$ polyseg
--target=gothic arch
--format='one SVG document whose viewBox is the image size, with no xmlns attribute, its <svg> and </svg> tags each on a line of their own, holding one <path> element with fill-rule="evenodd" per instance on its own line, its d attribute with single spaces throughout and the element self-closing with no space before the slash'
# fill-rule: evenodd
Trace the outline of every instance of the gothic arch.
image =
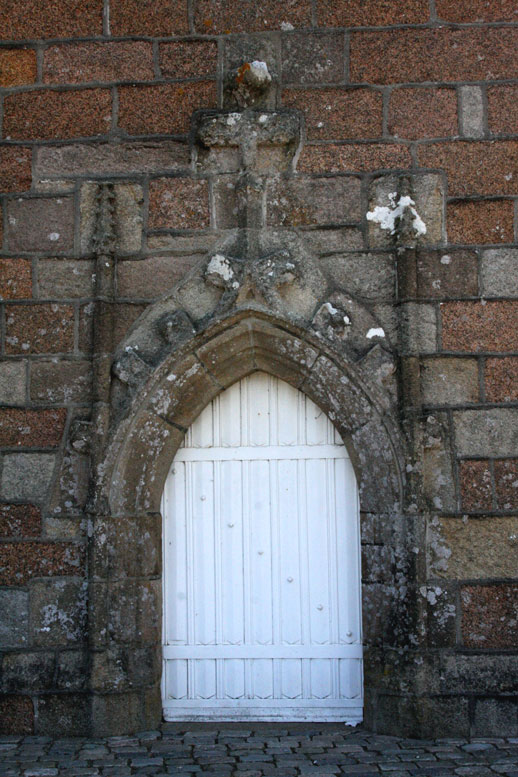
<svg viewBox="0 0 518 777">
<path fill-rule="evenodd" d="M 356 471 L 360 493 L 364 550 L 364 578 L 372 579 L 370 567 L 379 565 L 379 577 L 390 584 L 381 599 L 378 585 L 364 585 L 364 631 L 367 648 L 366 679 L 367 702 L 377 664 L 376 651 L 388 626 L 401 620 L 397 580 L 386 580 L 395 559 L 404 566 L 404 520 L 402 516 L 404 457 L 403 444 L 387 400 L 369 377 L 377 362 L 372 356 L 355 365 L 344 360 L 321 338 L 287 321 L 254 310 L 243 310 L 219 320 L 202 333 L 188 338 L 153 369 L 144 370 L 137 385 L 123 387 L 127 392 L 124 415 L 115 425 L 98 467 L 97 506 L 93 520 L 90 574 L 91 639 L 94 647 L 91 670 L 94 728 L 110 722 L 112 706 L 120 704 L 120 693 L 127 697 L 125 708 L 140 725 L 155 725 L 160 717 L 161 573 L 160 500 L 169 467 L 186 429 L 216 394 L 257 369 L 275 375 L 308 395 L 334 422 L 349 450 Z M 376 532 L 384 534 L 383 546 L 372 544 Z M 129 724 L 112 722 L 112 730 L 127 729 Z"/>
</svg>

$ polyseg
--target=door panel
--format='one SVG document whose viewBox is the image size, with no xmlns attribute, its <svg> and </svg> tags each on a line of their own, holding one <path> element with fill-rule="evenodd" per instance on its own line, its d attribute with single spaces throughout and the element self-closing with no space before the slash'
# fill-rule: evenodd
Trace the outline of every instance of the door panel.
<svg viewBox="0 0 518 777">
<path fill-rule="evenodd" d="M 187 433 L 166 481 L 162 506 L 164 521 L 164 648 L 163 699 L 165 719 L 361 720 L 363 691 L 361 637 L 359 527 L 357 485 L 346 449 L 328 418 L 309 399 L 286 383 L 258 372 L 225 391 L 206 408 Z"/>
</svg>

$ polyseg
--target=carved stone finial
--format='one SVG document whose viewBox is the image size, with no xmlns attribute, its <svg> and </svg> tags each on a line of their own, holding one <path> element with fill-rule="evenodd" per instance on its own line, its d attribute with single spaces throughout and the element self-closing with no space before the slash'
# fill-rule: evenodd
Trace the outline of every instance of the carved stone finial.
<svg viewBox="0 0 518 777">
<path fill-rule="evenodd" d="M 251 62 L 246 62 L 235 71 L 230 74 L 225 87 L 225 95 L 228 102 L 236 104 L 240 109 L 251 107 L 260 107 L 265 106 L 272 83 L 272 78 L 270 74 L 266 63 L 260 60 L 256 60 Z"/>
</svg>

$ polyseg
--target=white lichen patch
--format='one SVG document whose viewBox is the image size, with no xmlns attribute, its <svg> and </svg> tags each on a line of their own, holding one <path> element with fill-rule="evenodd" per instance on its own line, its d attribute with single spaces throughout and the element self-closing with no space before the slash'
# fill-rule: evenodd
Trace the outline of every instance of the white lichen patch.
<svg viewBox="0 0 518 777">
<path fill-rule="evenodd" d="M 235 280 L 233 280 L 234 276 L 234 272 L 228 259 L 223 254 L 215 254 L 211 259 L 206 270 L 206 275 L 219 275 L 224 282 L 231 283 L 232 288 L 236 289 L 239 287 L 239 283 Z"/>
<path fill-rule="evenodd" d="M 230 281 L 234 275 L 231 265 L 227 258 L 221 254 L 215 254 L 211 259 L 207 267 L 207 274 L 214 273 L 219 275 L 226 281 Z"/>
<path fill-rule="evenodd" d="M 270 76 L 266 62 L 259 60 L 255 60 L 250 63 L 250 69 L 251 73 L 259 83 L 260 82 L 266 83 L 271 81 L 271 76 Z"/>
<path fill-rule="evenodd" d="M 412 217 L 412 226 L 417 237 L 426 234 L 427 229 L 425 224 L 415 208 L 415 203 L 413 199 L 407 195 L 401 197 L 397 200 L 397 193 L 389 193 L 390 206 L 377 206 L 366 214 L 367 220 L 379 224 L 380 228 L 388 231 L 391 235 L 395 234 L 397 225 L 408 208 Z"/>
<path fill-rule="evenodd" d="M 332 316 L 338 313 L 338 311 L 330 302 L 326 302 L 325 304 L 324 302 L 324 306 Z"/>
<path fill-rule="evenodd" d="M 367 333 L 366 336 L 367 339 L 371 339 L 375 337 L 379 337 L 383 338 L 385 337 L 385 333 L 383 329 L 384 328 L 379 327 L 377 328 L 370 328 Z"/>
<path fill-rule="evenodd" d="M 426 598 L 429 604 L 434 605 L 437 603 L 438 598 L 442 593 L 442 589 L 439 587 L 431 587 L 421 586 L 419 590 L 420 594 L 425 598 Z"/>
<path fill-rule="evenodd" d="M 347 326 L 351 326 L 351 321 L 350 317 L 346 314 L 341 316 L 341 311 L 334 307 L 330 302 L 326 302 L 323 306 L 328 312 L 331 316 L 335 317 L 338 316 L 342 318 L 343 324 Z M 286 266 L 291 266 L 290 264 Z"/>
</svg>

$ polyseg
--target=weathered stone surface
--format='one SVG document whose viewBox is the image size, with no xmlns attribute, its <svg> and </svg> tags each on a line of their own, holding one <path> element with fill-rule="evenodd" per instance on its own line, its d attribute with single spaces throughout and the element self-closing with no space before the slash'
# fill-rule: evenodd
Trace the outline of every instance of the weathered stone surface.
<svg viewBox="0 0 518 777">
<path fill-rule="evenodd" d="M 92 707 L 93 731 L 95 735 L 102 736 L 109 735 L 113 736 L 126 735 L 128 731 L 142 730 L 142 726 L 149 724 L 151 728 L 156 727 L 162 716 L 157 716 L 154 720 L 145 718 L 143 711 L 143 706 L 141 694 L 128 692 L 115 694 L 95 694 L 93 698 Z"/>
<path fill-rule="evenodd" d="M 50 410 L 44 409 L 40 410 L 19 408 L 1 408 L 0 413 L 0 446 L 6 448 L 57 448 L 61 441 L 66 421 L 67 411 L 62 408 Z"/>
<path fill-rule="evenodd" d="M 161 536 L 162 532 L 161 515 L 155 515 L 136 517 L 126 516 L 118 518 L 96 518 L 93 527 L 93 542 L 90 552 L 91 575 L 95 578 L 102 579 L 152 576 L 159 575 L 161 570 Z"/>
<path fill-rule="evenodd" d="M 40 180 L 65 176 L 99 175 L 104 177 L 116 174 L 139 173 L 183 170 L 189 166 L 189 149 L 187 145 L 175 141 L 166 140 L 162 141 L 129 141 L 121 143 L 98 143 L 39 147 L 36 152 L 35 179 Z"/>
<path fill-rule="evenodd" d="M 109 586 L 109 600 L 108 604 L 109 620 L 109 636 L 112 643 L 128 644 L 133 642 L 140 645 L 151 644 L 160 644 L 161 609 L 162 605 L 162 588 L 160 580 L 141 580 L 131 579 L 114 582 Z"/>
<path fill-rule="evenodd" d="M 49 403 L 88 402 L 91 396 L 92 377 L 91 372 L 91 363 L 86 361 L 39 360 L 31 363 L 30 370 L 30 395 L 32 401 Z"/>
<path fill-rule="evenodd" d="M 455 301 L 443 303 L 440 308 L 442 324 L 442 341 L 443 349 L 449 351 L 459 351 L 474 353 L 488 351 L 505 352 L 518 350 L 518 302 L 514 300 L 482 300 L 480 301 Z"/>
<path fill-rule="evenodd" d="M 194 322 L 198 322 L 214 311 L 217 307 L 220 296 L 220 292 L 213 286 L 207 285 L 203 277 L 198 272 L 191 277 L 188 276 L 185 280 L 181 281 L 175 293 L 174 297 L 179 307 L 183 308 Z"/>
<path fill-rule="evenodd" d="M 235 35 L 224 40 L 223 69 L 225 80 L 245 63 L 249 63 L 253 61 L 262 61 L 267 63 L 268 70 L 274 82 L 278 80 L 280 73 L 280 64 L 279 59 L 280 45 L 279 34 L 275 33 L 270 36 L 256 35 Z M 226 89 L 224 93 L 224 107 L 231 108 L 237 107 L 237 103 L 230 90 Z M 272 88 L 265 104 L 271 108 L 275 108 L 275 88 Z"/>
<path fill-rule="evenodd" d="M 493 694 L 506 693 L 504 694 L 516 693 L 518 689 L 518 657 L 514 655 L 445 655 L 441 662 L 441 692 Z M 504 734 L 501 729 L 497 736 Z M 486 735 L 494 732 L 485 731 Z"/>
<path fill-rule="evenodd" d="M 10 305 L 6 307 L 6 353 L 17 354 L 65 353 L 73 350 L 74 340 L 74 310 L 72 305 L 49 303 L 20 306 Z"/>
<path fill-rule="evenodd" d="M 387 629 L 387 621 L 385 616 L 389 609 L 392 593 L 389 586 L 378 583 L 362 583 L 362 613 L 363 635 L 364 644 L 369 645 L 381 644 Z"/>
<path fill-rule="evenodd" d="M 511 510 L 517 509 L 518 505 L 518 460 L 514 459 L 506 459 L 494 462 L 495 487 L 498 506 L 500 509 Z"/>
<path fill-rule="evenodd" d="M 79 452 L 72 450 L 67 446 L 61 459 L 61 463 L 49 504 L 50 509 L 54 515 L 77 515 L 82 511 L 85 505 L 87 496 L 90 470 L 88 458 Z"/>
<path fill-rule="evenodd" d="M 381 423 L 379 418 L 375 417 L 351 434 L 351 445 L 349 450 L 358 482 L 360 505 L 363 510 L 382 513 L 397 513 L 401 503 L 401 494 L 402 476 L 388 433 Z M 341 418 L 338 424 L 339 428 L 343 426 Z M 348 412 L 346 404 L 344 412 Z"/>
<path fill-rule="evenodd" d="M 377 301 L 384 300 L 393 300 L 395 293 L 395 258 L 391 255 L 371 252 L 367 253 L 354 253 L 334 254 L 321 260 L 320 267 L 326 272 L 332 283 L 361 299 Z"/>
<path fill-rule="evenodd" d="M 340 370 L 328 358 L 321 356 L 317 360 L 304 384 L 304 388 L 312 399 L 324 410 L 343 435 L 365 425 L 372 418 L 373 410 L 365 394 Z M 363 509 L 371 509 L 365 505 Z"/>
<path fill-rule="evenodd" d="M 485 385 L 485 401 L 503 403 L 518 401 L 518 359 L 514 357 L 502 358 L 490 358 L 485 361 L 484 381 Z"/>
<path fill-rule="evenodd" d="M 38 298 L 47 300 L 64 299 L 79 297 L 92 297 L 95 283 L 95 270 L 93 261 L 82 260 L 67 260 L 41 259 L 38 264 Z"/>
<path fill-rule="evenodd" d="M 5 361 L 0 364 L 0 402 L 5 405 L 20 405 L 25 402 L 26 378 L 26 361 Z"/>
<path fill-rule="evenodd" d="M 4 656 L 2 664 L 2 677 L 1 681 L 2 689 L 7 692 L 29 692 L 48 690 L 53 686 L 55 658 L 54 653 L 38 652 L 36 653 L 9 653 Z"/>
<path fill-rule="evenodd" d="M 39 509 L 33 505 L 29 504 L 0 504 L 0 534 L 3 538 L 24 537 L 35 537 L 41 535 L 41 513 Z"/>
<path fill-rule="evenodd" d="M 8 207 L 8 243 L 10 251 L 71 251 L 73 247 L 73 230 L 74 226 L 73 197 L 56 197 L 54 198 L 42 198 L 18 199 L 10 201 Z"/>
<path fill-rule="evenodd" d="M 366 385 L 374 385 L 380 390 L 377 394 L 377 398 L 382 408 L 388 410 L 396 403 L 398 396 L 397 373 L 396 362 L 392 355 L 379 343 L 372 347 L 363 358 L 358 363 L 362 376 L 365 381 Z"/>
<path fill-rule="evenodd" d="M 422 621 L 419 627 L 420 637 L 423 644 L 432 649 L 443 648 L 452 648 L 456 646 L 457 640 L 457 593 L 454 587 L 441 583 L 441 585 L 434 584 L 419 586 L 419 594 L 424 600 L 424 612 Z M 430 678 L 430 684 L 434 682 L 435 678 Z M 446 688 L 440 687 L 440 690 L 446 692 Z"/>
<path fill-rule="evenodd" d="M 413 355 L 433 353 L 437 352 L 437 316 L 435 306 L 428 304 L 406 303 L 401 306 L 400 322 L 401 330 L 401 354 L 406 355 Z"/>
<path fill-rule="evenodd" d="M 445 235 L 444 212 L 444 188 L 442 176 L 437 174 L 428 173 L 411 176 L 411 195 L 415 202 L 415 206 L 426 227 L 426 233 L 418 238 L 422 244 L 443 243 Z"/>
<path fill-rule="evenodd" d="M 5 259 L 0 259 L 0 299 L 28 299 L 32 298 L 32 269 L 31 264 L 28 260 L 22 259 L 7 258 Z"/>
<path fill-rule="evenodd" d="M 516 576 L 516 562 L 513 550 L 518 534 L 518 517 L 496 517 L 472 518 L 466 521 L 460 518 L 439 518 L 439 525 L 435 527 L 440 539 L 441 555 L 447 548 L 448 556 L 445 567 L 435 571 L 438 576 L 451 579 L 502 578 Z M 432 567 L 434 563 L 434 554 L 433 549 L 436 539 L 430 549 Z"/>
<path fill-rule="evenodd" d="M 170 256 L 162 255 L 155 257 L 149 257 L 136 261 L 122 261 L 117 264 L 117 292 L 120 297 L 147 299 L 155 299 L 160 297 L 171 290 L 181 279 L 187 275 L 202 258 L 202 254 L 182 256 Z"/>
<path fill-rule="evenodd" d="M 161 647 L 157 645 L 142 647 L 124 646 L 116 645 L 105 651 L 94 654 L 92 663 L 91 676 L 91 684 L 93 689 L 99 691 L 122 691 L 130 688 L 145 687 L 160 681 L 162 659 L 161 654 Z"/>
<path fill-rule="evenodd" d="M 405 251 L 398 258 L 398 290 L 402 298 L 445 299 L 478 295 L 478 258 L 475 251 L 464 249 L 451 250 L 431 250 Z"/>
<path fill-rule="evenodd" d="M 466 511 L 491 510 L 493 502 L 493 495 L 492 478 L 489 460 L 468 460 L 459 461 L 459 481 L 461 496 L 462 509 Z"/>
<path fill-rule="evenodd" d="M 44 499 L 47 494 L 55 464 L 55 455 L 50 453 L 15 453 L 5 455 L 3 461 L 2 482 L 2 498 L 8 500 L 21 500 L 39 503 Z"/>
<path fill-rule="evenodd" d="M 514 238 L 514 212 L 511 200 L 502 199 L 498 200 L 465 200 L 460 199 L 448 201 L 447 208 L 448 241 L 452 244 L 485 244 L 512 243 Z"/>
<path fill-rule="evenodd" d="M 163 485 L 173 457 L 185 434 L 177 428 L 172 426 L 154 413 L 143 412 L 134 421 L 119 462 L 117 471 L 108 486 L 110 507 L 114 515 L 123 515 L 147 512 L 159 512 Z"/>
<path fill-rule="evenodd" d="M 428 359 L 422 362 L 421 375 L 423 398 L 423 403 L 429 405 L 457 405 L 475 403 L 479 401 L 479 385 L 478 362 L 474 359 L 440 358 L 438 359 Z"/>
<path fill-rule="evenodd" d="M 230 175 L 225 175 L 218 178 L 214 181 L 213 188 L 215 227 L 219 230 L 233 229 L 243 226 L 246 217 L 244 215 L 244 193 L 238 176 Z"/>
<path fill-rule="evenodd" d="M 518 298 L 518 249 L 508 248 L 502 248 L 487 250 L 482 253 L 481 266 L 481 275 L 482 293 L 484 297 L 507 297 Z"/>
<path fill-rule="evenodd" d="M 13 589 L 13 590 L 2 589 L 0 592 L 0 610 L 2 614 L 0 621 L 0 640 L 3 647 L 26 647 L 28 643 L 28 595 L 25 591 Z"/>
<path fill-rule="evenodd" d="M 0 544 L 0 585 L 25 585 L 31 578 L 52 577 L 81 574 L 83 569 L 84 554 L 81 545 L 74 545 L 67 543 L 45 543 L 33 541 L 14 541 Z"/>
<path fill-rule="evenodd" d="M 57 670 L 56 685 L 59 690 L 81 690 L 86 686 L 87 680 L 87 652 L 80 649 L 78 650 L 66 650 L 60 651 L 57 660 Z"/>
<path fill-rule="evenodd" d="M 460 109 L 459 122 L 462 135 L 469 138 L 479 138 L 483 137 L 485 133 L 484 118 L 484 100 L 482 90 L 480 86 L 463 86 L 459 88 L 460 96 Z"/>
<path fill-rule="evenodd" d="M 88 733 L 88 700 L 86 695 L 74 694 L 59 695 L 55 694 L 41 696 L 38 703 L 38 715 L 37 732 L 42 735 L 53 735 L 58 731 L 64 731 L 69 736 L 83 736 Z"/>
<path fill-rule="evenodd" d="M 116 304 L 101 304 L 97 306 L 91 303 L 81 306 L 79 321 L 79 350 L 86 354 L 90 353 L 93 347 L 93 320 L 95 315 L 98 321 L 102 321 L 102 333 L 105 339 L 100 347 L 110 351 L 115 350 L 136 320 L 145 309 L 146 305 L 133 302 Z"/>
<path fill-rule="evenodd" d="M 197 353 L 199 358 L 212 376 L 213 374 L 220 385 L 226 387 L 235 382 L 236 378 L 252 372 L 255 368 L 252 334 L 246 321 L 228 329 L 221 334 L 212 339 L 205 345 L 198 349 Z"/>
<path fill-rule="evenodd" d="M 442 413 L 435 413 L 427 416 L 423 432 L 423 459 L 422 464 L 423 494 L 432 509 L 442 511 L 456 510 L 456 503 L 453 470 L 453 458 L 447 420 Z"/>
<path fill-rule="evenodd" d="M 301 234 L 302 239 L 305 246 L 310 253 L 315 256 L 323 256 L 337 252 L 341 252 L 347 250 L 357 250 L 363 248 L 363 234 L 359 228 L 352 226 L 337 229 L 333 228 L 304 230 Z"/>
<path fill-rule="evenodd" d="M 143 205 L 143 194 L 142 187 L 136 183 L 120 183 L 113 186 L 114 197 L 113 214 L 114 228 L 116 239 L 116 246 L 118 253 L 127 254 L 138 252 L 142 245 Z M 80 201 L 80 245 L 82 253 L 90 253 L 93 249 L 93 239 L 97 221 L 99 206 L 98 201 L 99 183 L 87 182 L 81 186 Z"/>
<path fill-rule="evenodd" d="M 518 455 L 518 409 L 499 409 L 454 411 L 454 427 L 458 455 L 471 457 L 478 456 L 511 456 Z"/>
<path fill-rule="evenodd" d="M 207 228 L 210 224 L 210 218 L 208 196 L 208 185 L 206 180 L 195 180 L 191 178 L 160 178 L 151 181 L 149 187 L 149 229 L 200 229 Z"/>
<path fill-rule="evenodd" d="M 79 540 L 84 538 L 84 525 L 80 516 L 77 512 L 76 515 L 49 515 L 45 517 L 44 524 L 45 535 L 51 540 Z"/>
<path fill-rule="evenodd" d="M 237 70 L 229 73 L 224 84 L 225 104 L 237 104 L 239 109 L 250 108 L 271 107 L 275 105 L 275 97 L 272 91 L 272 77 L 265 62 L 258 65 L 255 61 L 243 63 Z"/>
<path fill-rule="evenodd" d="M 473 731 L 475 736 L 484 736 L 503 737 L 508 736 L 515 737 L 518 726 L 518 704 L 515 698 L 502 698 L 487 698 L 477 699 L 475 703 L 475 711 Z"/>
<path fill-rule="evenodd" d="M 346 357 L 347 361 L 354 362 L 363 358 L 374 346 L 379 345 L 389 349 L 390 345 L 385 330 L 367 308 L 348 295 L 338 292 L 330 295 L 317 310 L 312 322 L 312 327 L 317 337 L 330 343 Z"/>
<path fill-rule="evenodd" d="M 32 734 L 34 731 L 34 709 L 32 701 L 29 696 L 19 695 L 2 695 L 0 698 L 0 733 L 9 735 Z"/>
<path fill-rule="evenodd" d="M 361 557 L 362 581 L 369 583 L 380 583 L 389 584 L 391 577 L 391 565 L 392 561 L 391 548 L 381 545 L 362 547 Z"/>
<path fill-rule="evenodd" d="M 454 697 L 446 695 L 419 699 L 418 714 L 421 724 L 421 733 L 426 732 L 426 736 L 445 738 L 451 736 L 453 730 L 459 736 L 468 737 L 470 731 L 469 708 L 469 701 L 467 697 Z"/>
<path fill-rule="evenodd" d="M 278 178 L 269 180 L 267 191 L 267 223 L 276 226 L 298 226 L 336 224 L 359 221 L 361 217 L 361 183 L 359 179 L 351 177 L 327 178 L 313 178 L 297 177 L 289 179 Z"/>
<path fill-rule="evenodd" d="M 516 633 L 515 626 L 518 615 L 518 583 L 498 583 L 496 584 L 466 585 L 461 588 L 462 620 L 461 627 L 463 643 L 466 647 L 480 649 L 502 649 L 513 648 L 516 643 Z"/>
<path fill-rule="evenodd" d="M 86 584 L 80 580 L 64 579 L 33 580 L 30 587 L 30 633 L 32 644 L 43 647 L 58 646 L 65 647 L 83 640 L 85 635 L 86 617 Z"/>
<path fill-rule="evenodd" d="M 170 254 L 179 257 L 187 256 L 197 254 L 205 254 L 212 250 L 214 243 L 218 236 L 216 232 L 203 232 L 190 235 L 166 234 L 156 234 L 148 235 L 147 240 L 147 246 L 150 251 L 166 251 Z"/>
<path fill-rule="evenodd" d="M 128 346 L 121 352 L 117 355 L 112 364 L 112 373 L 124 384 L 132 390 L 144 383 L 149 376 L 151 371 L 149 365 L 142 359 L 137 351 Z"/>
<path fill-rule="evenodd" d="M 369 245 L 373 247 L 387 248 L 396 244 L 425 245 L 440 243 L 444 238 L 444 193 L 441 176 L 434 174 L 425 174 L 401 177 L 391 174 L 376 179 L 372 182 L 369 195 L 368 230 Z"/>
<path fill-rule="evenodd" d="M 196 357 L 191 356 L 178 365 L 173 365 L 170 372 L 154 394 L 149 406 L 157 413 L 172 423 L 188 428 L 199 413 L 221 390 L 221 386 Z M 217 373 L 215 379 L 220 379 Z"/>
</svg>

